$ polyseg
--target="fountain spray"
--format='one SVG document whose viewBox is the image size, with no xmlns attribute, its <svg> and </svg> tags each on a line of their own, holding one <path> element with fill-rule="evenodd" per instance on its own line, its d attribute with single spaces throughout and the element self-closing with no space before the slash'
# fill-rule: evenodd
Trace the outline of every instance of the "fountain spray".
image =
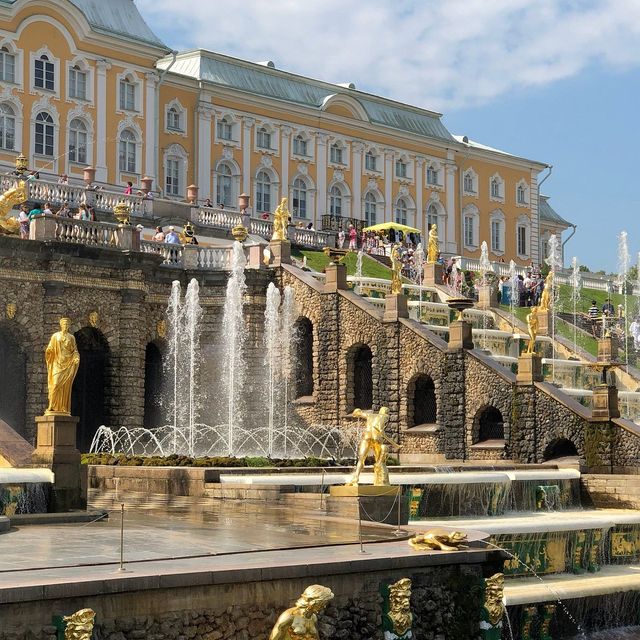
<svg viewBox="0 0 640 640">
<path fill-rule="evenodd" d="M 629 342 L 627 338 L 628 334 L 628 304 L 627 281 L 630 265 L 630 257 L 628 245 L 628 236 L 627 232 L 622 230 L 618 238 L 618 257 L 619 263 L 618 282 L 620 287 L 619 291 L 623 294 L 624 306 L 624 334 L 623 334 L 625 354 L 625 369 L 628 375 L 629 359 L 629 351 L 628 346 Z M 629 402 L 627 399 L 627 415 L 629 407 Z"/>
<path fill-rule="evenodd" d="M 290 286 L 286 286 L 284 292 L 281 315 L 280 339 L 283 346 L 282 363 L 282 372 L 284 396 L 283 399 L 283 457 L 288 457 L 289 401 L 289 390 L 293 372 L 293 358 L 292 345 L 295 338 L 294 333 L 295 324 L 298 314 L 295 299 L 295 290 Z"/>
<path fill-rule="evenodd" d="M 172 403 L 170 409 L 172 416 L 173 439 L 172 448 L 172 453 L 176 453 L 178 448 L 177 436 L 180 421 L 179 416 L 179 392 L 180 368 L 179 364 L 180 352 L 181 321 L 182 317 L 181 292 L 180 282 L 176 280 L 172 282 L 172 286 L 166 314 L 168 319 L 168 338 L 169 352 L 168 363 L 172 369 Z"/>
<path fill-rule="evenodd" d="M 364 253 L 362 249 L 357 253 L 355 276 L 355 283 L 354 292 L 360 296 L 361 290 L 361 283 L 363 263 L 363 259 Z"/>
<path fill-rule="evenodd" d="M 491 271 L 491 264 L 489 259 L 487 242 L 483 241 L 481 245 L 481 255 L 479 265 L 479 271 L 481 278 L 482 287 L 487 287 L 487 273 Z M 487 325 L 488 319 L 486 313 L 483 316 L 483 344 L 485 351 L 487 348 L 487 331 L 488 327 Z"/>
<path fill-rule="evenodd" d="M 279 387 L 278 382 L 279 375 L 278 366 L 281 362 L 280 353 L 281 342 L 280 337 L 280 321 L 279 312 L 281 301 L 281 293 L 274 283 L 270 283 L 267 290 L 265 316 L 265 331 L 264 335 L 265 351 L 265 357 L 267 369 L 267 376 L 268 438 L 268 456 L 273 458 L 274 435 L 275 427 L 274 423 L 277 404 L 276 394 Z"/>
<path fill-rule="evenodd" d="M 571 282 L 572 290 L 573 312 L 573 318 L 574 348 L 577 348 L 577 303 L 579 299 L 582 282 L 577 256 L 572 258 L 572 265 Z"/>
<path fill-rule="evenodd" d="M 552 290 L 550 293 L 551 309 L 550 308 L 551 322 L 551 334 L 552 356 L 552 381 L 555 382 L 555 324 L 556 302 L 556 272 L 562 268 L 562 264 L 561 247 L 555 234 L 550 236 L 548 243 L 548 257 L 546 261 L 553 273 L 552 284 L 551 282 Z"/>
<path fill-rule="evenodd" d="M 518 297 L 518 305 L 519 303 L 519 297 L 518 280 L 515 261 L 511 260 L 509 264 L 509 273 L 511 294 L 510 299 L 510 309 L 512 321 L 512 334 L 515 334 L 515 313 L 516 297 Z"/>
<path fill-rule="evenodd" d="M 415 264 L 418 271 L 419 297 L 419 310 L 418 321 L 422 323 L 422 313 L 423 291 L 424 266 L 425 260 L 425 256 L 422 243 L 419 243 L 416 248 L 414 255 Z"/>
<path fill-rule="evenodd" d="M 184 338 L 186 342 L 185 349 L 188 359 L 188 409 L 187 422 L 188 436 L 188 447 L 189 455 L 193 457 L 196 455 L 195 446 L 195 441 L 199 409 L 198 376 L 201 359 L 199 351 L 200 321 L 203 314 L 203 310 L 199 303 L 199 284 L 195 278 L 188 284 L 183 311 L 184 317 Z"/>
</svg>

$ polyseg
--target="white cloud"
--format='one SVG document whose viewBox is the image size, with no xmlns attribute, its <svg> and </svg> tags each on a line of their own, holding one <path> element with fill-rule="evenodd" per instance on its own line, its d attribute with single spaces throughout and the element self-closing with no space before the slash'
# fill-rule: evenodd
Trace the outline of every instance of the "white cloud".
<svg viewBox="0 0 640 640">
<path fill-rule="evenodd" d="M 333 82 L 353 82 L 361 89 L 435 110 L 446 110 L 487 103 L 514 89 L 540 86 L 575 75 L 594 64 L 623 67 L 640 65 L 640 0 L 368 0 L 238 0 L 224 4 L 207 0 L 193 0 L 183 4 L 170 0 L 138 0 L 138 5 L 153 30 L 162 34 L 169 45 L 178 48 L 204 48 L 254 61 L 274 60 L 278 68 Z"/>
</svg>

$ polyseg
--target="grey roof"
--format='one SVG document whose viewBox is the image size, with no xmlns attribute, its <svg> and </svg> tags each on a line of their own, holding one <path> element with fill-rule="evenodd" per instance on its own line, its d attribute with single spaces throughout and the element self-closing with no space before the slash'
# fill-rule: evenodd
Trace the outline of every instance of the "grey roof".
<svg viewBox="0 0 640 640">
<path fill-rule="evenodd" d="M 68 0 L 71 4 L 75 5 L 84 15 L 94 31 L 131 39 L 162 49 L 166 52 L 171 51 L 153 32 L 143 19 L 133 0 Z M 0 0 L 1 4 L 14 4 L 16 0 Z"/>
<path fill-rule="evenodd" d="M 328 97 L 338 94 L 348 96 L 361 104 L 371 122 L 403 131 L 449 142 L 456 142 L 440 120 L 440 114 L 409 106 L 363 92 L 328 83 L 210 52 L 199 50 L 180 54 L 170 72 L 191 77 L 201 81 L 319 109 Z M 170 62 L 165 59 L 158 66 L 166 68 Z"/>
<path fill-rule="evenodd" d="M 548 196 L 540 195 L 539 202 L 539 214 L 540 220 L 548 222 L 567 228 L 574 225 L 560 216 L 550 205 L 548 201 Z"/>
</svg>

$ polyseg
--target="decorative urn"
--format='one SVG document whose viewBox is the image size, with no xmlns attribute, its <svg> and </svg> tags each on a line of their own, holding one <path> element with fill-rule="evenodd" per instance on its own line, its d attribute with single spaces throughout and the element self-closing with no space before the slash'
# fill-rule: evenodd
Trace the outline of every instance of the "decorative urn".
<svg viewBox="0 0 640 640">
<path fill-rule="evenodd" d="M 126 225 L 130 225 L 130 219 L 131 209 L 129 205 L 124 201 L 120 201 L 113 209 L 114 215 L 120 224 Z"/>
<path fill-rule="evenodd" d="M 449 308 L 457 312 L 458 314 L 456 321 L 463 321 L 463 312 L 467 309 L 472 308 L 474 304 L 473 300 L 463 297 L 457 297 L 455 298 L 451 298 L 447 300 L 447 304 Z"/>
</svg>

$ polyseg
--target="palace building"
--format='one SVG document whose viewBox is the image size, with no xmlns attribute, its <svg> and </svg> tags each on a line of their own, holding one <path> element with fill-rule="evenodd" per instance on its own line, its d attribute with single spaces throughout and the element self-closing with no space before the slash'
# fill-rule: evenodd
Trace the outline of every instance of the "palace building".
<svg viewBox="0 0 640 640">
<path fill-rule="evenodd" d="M 240 193 L 250 194 L 253 215 L 272 212 L 281 197 L 288 196 L 294 222 L 313 222 L 315 229 L 336 229 L 352 221 L 358 226 L 393 220 L 426 230 L 437 222 L 443 254 L 479 258 L 481 242 L 487 241 L 490 260 L 525 264 L 542 262 L 544 238 L 573 226 L 557 214 L 537 189 L 547 164 L 508 154 L 449 133 L 439 114 L 358 90 L 353 84 L 333 84 L 282 71 L 272 63 L 254 63 L 203 50 L 174 52 L 153 33 L 131 0 L 0 0 L 0 165 L 8 170 L 21 152 L 44 179 L 65 173 L 79 182 L 87 165 L 96 168 L 96 182 L 108 185 L 140 184 L 142 178 L 151 178 L 160 199 L 185 201 L 189 186 L 198 186 L 198 200 L 235 209 Z"/>
</svg>

